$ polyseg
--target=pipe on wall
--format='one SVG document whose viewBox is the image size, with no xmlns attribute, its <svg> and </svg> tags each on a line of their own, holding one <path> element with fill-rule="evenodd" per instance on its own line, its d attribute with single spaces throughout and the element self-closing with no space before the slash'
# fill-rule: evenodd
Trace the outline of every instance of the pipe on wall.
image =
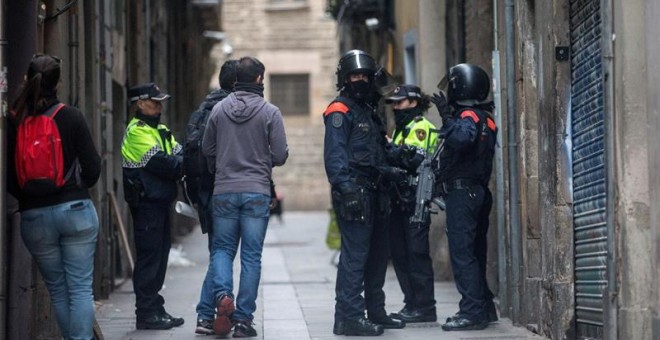
<svg viewBox="0 0 660 340">
<path fill-rule="evenodd" d="M 498 133 L 495 152 L 496 197 L 497 230 L 498 274 L 498 294 L 500 305 L 500 311 L 506 310 L 508 305 L 507 276 L 506 235 L 506 231 L 504 183 L 504 171 L 502 141 L 502 133 Z M 501 64 L 498 38 L 499 34 L 498 0 L 493 0 L 493 13 L 494 49 L 492 52 L 492 78 L 493 98 L 495 106 L 495 120 L 496 124 L 501 130 L 502 122 L 501 77 Z"/>
<path fill-rule="evenodd" d="M 606 190 L 607 200 L 606 206 L 607 240 L 608 255 L 607 260 L 607 300 L 605 304 L 605 327 L 604 332 L 607 339 L 618 339 L 618 302 L 617 261 L 616 218 L 615 214 L 616 200 L 615 146 L 614 81 L 614 39 L 613 0 L 601 0 L 602 32 L 602 55 L 604 102 L 603 102 L 605 133 Z"/>
<path fill-rule="evenodd" d="M 509 210 L 511 255 L 512 319 L 515 324 L 520 323 L 520 297 L 522 293 L 521 288 L 521 259 L 522 255 L 521 246 L 520 189 L 520 180 L 518 163 L 519 147 L 517 140 L 518 133 L 517 128 L 517 96 L 515 76 L 515 6 L 514 0 L 505 0 L 505 28 L 507 101 L 507 126 L 509 182 Z"/>
<path fill-rule="evenodd" d="M 6 152 L 3 151 L 7 148 L 6 137 L 6 130 L 8 101 L 7 97 L 8 93 L 8 75 L 6 63 L 8 42 L 6 38 L 5 26 L 6 24 L 6 1 L 0 0 L 0 153 L 0 183 L 6 183 Z M 4 337 L 7 333 L 6 325 L 7 293 L 7 276 L 4 268 L 8 268 L 5 263 L 7 251 L 5 236 L 8 227 L 6 189 L 0 195 L 0 337 Z"/>
</svg>

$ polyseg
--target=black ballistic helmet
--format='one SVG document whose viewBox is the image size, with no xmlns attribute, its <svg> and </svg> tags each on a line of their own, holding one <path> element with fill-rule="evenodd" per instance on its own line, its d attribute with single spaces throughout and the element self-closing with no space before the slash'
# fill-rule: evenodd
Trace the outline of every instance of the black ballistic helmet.
<svg viewBox="0 0 660 340">
<path fill-rule="evenodd" d="M 339 61 L 336 73 L 337 77 L 337 82 L 336 87 L 339 92 L 343 88 L 346 82 L 346 78 L 349 74 L 361 72 L 366 74 L 373 81 L 374 76 L 378 67 L 374 59 L 367 53 L 361 50 L 350 50 L 341 57 Z"/>
<path fill-rule="evenodd" d="M 447 94 L 449 101 L 461 104 L 466 104 L 470 105 L 480 103 L 487 99 L 490 89 L 490 80 L 488 75 L 481 67 L 471 64 L 463 63 L 451 67 L 446 79 L 447 90 Z M 442 80 L 438 88 L 445 87 Z"/>
</svg>

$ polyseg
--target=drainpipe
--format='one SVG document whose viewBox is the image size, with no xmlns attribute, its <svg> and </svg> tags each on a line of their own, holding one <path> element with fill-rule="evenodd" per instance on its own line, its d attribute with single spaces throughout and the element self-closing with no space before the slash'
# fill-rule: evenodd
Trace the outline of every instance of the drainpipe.
<svg viewBox="0 0 660 340">
<path fill-rule="evenodd" d="M 514 0 L 505 0 L 506 69 L 507 95 L 508 158 L 509 176 L 509 208 L 510 234 L 512 282 L 512 320 L 516 323 L 520 323 L 520 306 L 521 284 L 520 280 L 521 272 L 521 242 L 520 199 L 520 180 L 518 164 L 519 149 L 517 139 L 517 107 L 516 103 L 517 97 L 515 75 L 515 7 Z"/>
<path fill-rule="evenodd" d="M 68 60 L 71 66 L 69 74 L 69 103 L 74 106 L 79 107 L 80 90 L 78 80 L 79 82 L 79 70 L 78 51 L 79 47 L 78 34 L 78 10 L 76 7 L 68 16 L 68 27 L 69 41 L 68 45 L 69 49 L 69 55 Z"/>
<path fill-rule="evenodd" d="M 605 339 L 618 339 L 617 321 L 618 317 L 618 302 L 617 293 L 618 289 L 617 274 L 617 267 L 616 224 L 615 213 L 617 197 L 615 163 L 615 145 L 614 138 L 615 134 L 614 77 L 614 50 L 615 38 L 612 0 L 605 0 L 601 2 L 602 28 L 603 32 L 602 41 L 602 52 L 603 74 L 604 104 L 605 147 L 607 205 L 606 212 L 608 257 L 607 258 L 607 294 L 605 322 Z"/>
<path fill-rule="evenodd" d="M 0 154 L 0 183 L 6 183 L 6 149 L 7 145 L 6 140 L 6 127 L 8 114 L 7 110 L 8 106 L 7 100 L 8 90 L 8 82 L 6 62 L 8 41 L 7 42 L 5 29 L 6 21 L 6 4 L 4 0 L 0 0 Z M 0 338 L 7 335 L 6 323 L 7 293 L 6 259 L 6 254 L 7 250 L 5 237 L 8 227 L 6 189 L 0 193 Z"/>
<path fill-rule="evenodd" d="M 500 311 L 507 310 L 509 306 L 507 284 L 507 268 L 506 245 L 506 230 L 504 184 L 504 171 L 502 141 L 502 133 L 498 133 L 495 154 L 496 191 L 497 236 L 498 258 L 498 295 L 500 306 Z M 496 125 L 501 130 L 502 124 L 501 77 L 500 72 L 501 66 L 498 36 L 499 38 L 499 33 L 498 0 L 493 0 L 494 49 L 492 52 L 492 80 L 493 96 L 495 107 L 495 119 Z"/>
</svg>

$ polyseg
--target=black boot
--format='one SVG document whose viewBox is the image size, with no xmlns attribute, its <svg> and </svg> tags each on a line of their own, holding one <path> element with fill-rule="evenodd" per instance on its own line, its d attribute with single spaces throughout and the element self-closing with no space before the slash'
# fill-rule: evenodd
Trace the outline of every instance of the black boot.
<svg viewBox="0 0 660 340">
<path fill-rule="evenodd" d="M 137 318 L 136 323 L 136 329 L 144 329 L 165 330 L 170 329 L 174 327 L 174 325 L 171 319 L 167 319 L 158 314 L 155 314 L 150 317 L 144 318 Z"/>
<path fill-rule="evenodd" d="M 451 320 L 441 326 L 444 331 L 457 331 L 478 330 L 482 330 L 488 326 L 488 322 L 484 320 L 482 321 L 473 321 L 469 319 L 462 317 L 458 317 L 456 318 L 450 318 Z"/>
<path fill-rule="evenodd" d="M 345 327 L 344 322 L 343 320 L 335 319 L 334 325 L 333 328 L 333 334 L 338 335 L 344 335 L 344 329 Z"/>
<path fill-rule="evenodd" d="M 343 335 L 354 336 L 378 336 L 383 334 L 384 330 L 383 326 L 375 324 L 363 317 L 356 320 L 344 320 Z"/>
<path fill-rule="evenodd" d="M 390 317 L 394 318 L 410 323 L 433 322 L 437 321 L 436 309 L 434 305 L 433 307 L 421 308 L 413 308 L 405 307 L 397 313 L 390 314 Z"/>
<path fill-rule="evenodd" d="M 386 315 L 381 315 L 383 316 L 375 317 L 371 317 L 370 315 L 369 319 L 372 323 L 383 326 L 384 329 L 399 329 L 404 328 L 406 324 L 405 321 Z"/>
</svg>

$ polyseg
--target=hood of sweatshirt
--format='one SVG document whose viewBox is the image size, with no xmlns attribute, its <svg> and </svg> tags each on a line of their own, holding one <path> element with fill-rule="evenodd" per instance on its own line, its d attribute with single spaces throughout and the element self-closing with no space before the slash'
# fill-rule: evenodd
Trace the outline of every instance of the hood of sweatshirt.
<svg viewBox="0 0 660 340">
<path fill-rule="evenodd" d="M 206 110 L 211 111 L 215 104 L 220 101 L 226 98 L 231 92 L 227 91 L 223 89 L 216 89 L 207 95 L 205 99 L 202 103 L 199 108 L 199 110 Z"/>
<path fill-rule="evenodd" d="M 264 106 L 268 103 L 260 96 L 253 93 L 242 91 L 236 91 L 226 98 L 223 102 L 224 112 L 234 123 L 239 124 L 245 123 L 254 117 L 258 113 L 263 110 Z"/>
</svg>

